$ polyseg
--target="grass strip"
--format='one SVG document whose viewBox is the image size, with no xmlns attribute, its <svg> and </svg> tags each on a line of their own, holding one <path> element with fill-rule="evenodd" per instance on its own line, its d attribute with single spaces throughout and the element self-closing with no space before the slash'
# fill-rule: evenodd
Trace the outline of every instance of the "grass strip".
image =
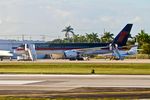
<svg viewBox="0 0 150 100">
<path fill-rule="evenodd" d="M 91 73 L 94 68 L 95 74 L 121 74 L 126 75 L 124 74 L 131 75 L 150 75 L 150 64 L 114 64 L 110 63 L 106 64 L 105 62 L 105 64 L 83 63 L 57 63 L 59 64 L 54 63 L 48 64 L 50 63 L 0 63 L 0 73 L 3 74 L 91 74 Z"/>
</svg>

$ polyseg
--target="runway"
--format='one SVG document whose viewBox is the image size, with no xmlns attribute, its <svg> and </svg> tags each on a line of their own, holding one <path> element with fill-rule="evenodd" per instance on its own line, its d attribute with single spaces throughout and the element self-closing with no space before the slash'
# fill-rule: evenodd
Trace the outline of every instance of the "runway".
<svg viewBox="0 0 150 100">
<path fill-rule="evenodd" d="M 1 74 L 0 77 L 0 90 L 36 90 L 61 91 L 73 89 L 83 87 L 123 87 L 144 88 L 150 88 L 150 75 L 51 75 L 33 74 L 28 74 L 30 75 L 24 74 Z"/>
</svg>

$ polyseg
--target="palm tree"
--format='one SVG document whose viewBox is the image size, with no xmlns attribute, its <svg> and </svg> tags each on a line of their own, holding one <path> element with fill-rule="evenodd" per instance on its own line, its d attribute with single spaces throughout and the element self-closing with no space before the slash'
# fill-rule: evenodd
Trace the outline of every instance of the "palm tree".
<svg viewBox="0 0 150 100">
<path fill-rule="evenodd" d="M 87 40 L 86 36 L 82 35 L 80 35 L 79 39 L 81 43 L 86 43 L 87 41 Z"/>
<path fill-rule="evenodd" d="M 64 32 L 65 32 L 65 36 L 69 41 L 70 39 L 70 32 L 74 37 L 74 32 L 73 31 L 74 29 L 69 25 L 68 27 L 64 27 L 66 28 L 61 31 Z"/>
<path fill-rule="evenodd" d="M 79 34 L 75 35 L 75 33 L 73 37 L 74 42 L 80 42 L 80 35 Z"/>
<path fill-rule="evenodd" d="M 86 37 L 88 42 L 90 43 L 95 42 L 93 43 L 100 42 L 100 40 L 98 36 L 98 33 L 94 33 L 94 32 L 90 34 L 87 34 L 86 32 Z"/>
<path fill-rule="evenodd" d="M 147 33 L 146 34 L 144 30 L 141 30 L 140 34 L 139 32 L 137 37 L 138 41 L 139 42 L 143 42 L 141 43 L 148 42 L 149 42 L 149 35 Z"/>
<path fill-rule="evenodd" d="M 87 42 L 90 43 L 92 42 L 92 35 L 87 33 L 86 34 Z"/>
<path fill-rule="evenodd" d="M 112 34 L 109 32 L 104 32 L 104 34 L 101 38 L 102 42 L 111 42 L 114 38 L 113 39 L 114 34 Z"/>
<path fill-rule="evenodd" d="M 147 32 L 146 34 L 144 30 L 141 30 L 140 34 L 139 32 L 138 35 L 136 37 L 139 44 L 140 49 L 141 48 L 143 44 L 148 43 L 149 43 L 150 39 L 150 37 Z"/>
<path fill-rule="evenodd" d="M 100 42 L 100 37 L 99 39 L 98 33 L 92 33 L 94 42 L 97 43 L 95 42 Z"/>
</svg>

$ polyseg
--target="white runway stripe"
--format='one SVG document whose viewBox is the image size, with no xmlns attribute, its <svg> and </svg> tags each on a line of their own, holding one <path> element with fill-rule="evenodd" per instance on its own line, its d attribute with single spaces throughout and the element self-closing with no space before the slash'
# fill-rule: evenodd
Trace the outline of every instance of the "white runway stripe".
<svg viewBox="0 0 150 100">
<path fill-rule="evenodd" d="M 2 84 L 9 85 L 20 85 L 33 83 L 40 82 L 42 81 L 35 81 L 21 80 L 0 80 L 0 85 L 4 85 Z"/>
</svg>

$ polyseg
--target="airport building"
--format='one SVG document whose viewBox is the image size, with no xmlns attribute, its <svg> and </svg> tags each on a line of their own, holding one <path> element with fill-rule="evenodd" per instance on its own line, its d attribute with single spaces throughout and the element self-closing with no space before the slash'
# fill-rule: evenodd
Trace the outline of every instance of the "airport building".
<svg viewBox="0 0 150 100">
<path fill-rule="evenodd" d="M 5 40 L 1 39 L 0 42 L 0 50 L 6 50 L 14 53 L 14 57 L 12 58 L 16 58 L 16 56 L 14 52 L 14 50 L 18 47 L 23 44 L 29 44 L 42 43 L 46 43 L 44 41 L 40 41 L 26 40 L 21 41 L 19 40 Z"/>
</svg>

